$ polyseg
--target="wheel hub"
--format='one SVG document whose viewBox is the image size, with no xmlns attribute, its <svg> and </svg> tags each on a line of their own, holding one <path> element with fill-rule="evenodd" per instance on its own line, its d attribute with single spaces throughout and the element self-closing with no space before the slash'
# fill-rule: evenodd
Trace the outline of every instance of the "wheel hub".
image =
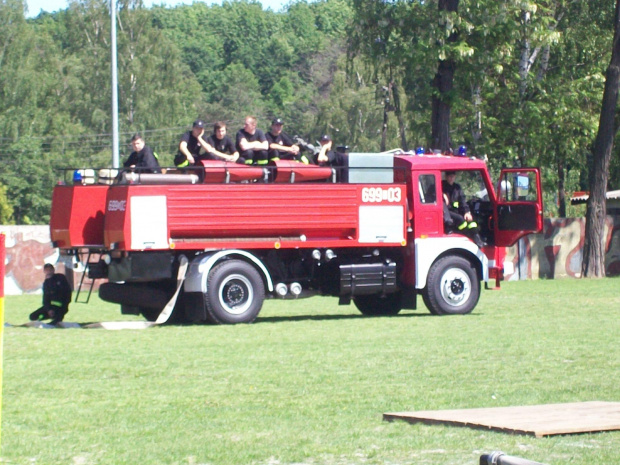
<svg viewBox="0 0 620 465">
<path fill-rule="evenodd" d="M 464 290 L 465 286 L 462 280 L 458 279 L 454 279 L 450 284 L 451 292 L 456 295 L 461 294 Z"/>
<path fill-rule="evenodd" d="M 219 299 L 223 309 L 229 313 L 235 315 L 239 315 L 246 311 L 251 306 L 254 296 L 254 292 L 251 283 L 246 276 L 239 274 L 228 275 L 226 280 L 221 285 L 219 289 Z"/>
<path fill-rule="evenodd" d="M 237 283 L 230 283 L 225 290 L 226 299 L 230 306 L 234 307 L 240 304 L 244 299 L 246 293 L 243 287 Z"/>
<path fill-rule="evenodd" d="M 441 295 L 445 302 L 453 306 L 461 306 L 467 302 L 471 293 L 471 283 L 467 274 L 462 270 L 458 268 L 447 269 L 442 278 Z"/>
</svg>

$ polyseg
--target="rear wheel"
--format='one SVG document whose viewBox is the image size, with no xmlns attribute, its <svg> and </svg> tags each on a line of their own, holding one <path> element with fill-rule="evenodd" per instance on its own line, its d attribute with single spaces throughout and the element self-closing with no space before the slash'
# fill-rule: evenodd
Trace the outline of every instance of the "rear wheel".
<svg viewBox="0 0 620 465">
<path fill-rule="evenodd" d="M 263 281 L 257 270 L 249 263 L 239 260 L 230 260 L 215 266 L 209 273 L 207 284 L 206 304 L 207 318 L 211 323 L 222 324 L 250 323 L 255 320 L 262 307 L 265 293 Z"/>
<path fill-rule="evenodd" d="M 471 262 L 461 256 L 447 256 L 440 259 L 432 265 L 427 278 L 427 286 L 424 292 L 424 301 L 431 313 L 439 315 L 458 314 L 466 314 L 471 312 L 478 302 L 480 295 L 480 283 L 475 270 Z"/>
<path fill-rule="evenodd" d="M 364 295 L 354 296 L 353 300 L 355 305 L 362 314 L 369 316 L 386 316 L 398 314 L 402 308 L 401 301 L 401 296 L 400 291 L 382 296 L 378 295 Z"/>
</svg>

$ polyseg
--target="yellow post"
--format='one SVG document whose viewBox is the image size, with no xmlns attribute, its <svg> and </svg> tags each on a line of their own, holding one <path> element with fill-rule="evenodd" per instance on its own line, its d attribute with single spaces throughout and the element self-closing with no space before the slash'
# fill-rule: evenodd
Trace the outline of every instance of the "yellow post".
<svg viewBox="0 0 620 465">
<path fill-rule="evenodd" d="M 5 250 L 5 241 L 6 237 L 4 233 L 0 233 L 0 426 L 1 424 L 2 394 L 2 385 L 3 363 L 3 342 L 4 320 L 4 288 L 5 266 L 5 259 L 6 255 Z M 0 436 L 1 434 L 1 427 L 0 429 Z"/>
</svg>

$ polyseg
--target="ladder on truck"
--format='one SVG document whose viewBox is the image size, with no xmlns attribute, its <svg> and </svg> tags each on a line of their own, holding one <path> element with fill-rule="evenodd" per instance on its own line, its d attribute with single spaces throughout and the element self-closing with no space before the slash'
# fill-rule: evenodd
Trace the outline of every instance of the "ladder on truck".
<svg viewBox="0 0 620 465">
<path fill-rule="evenodd" d="M 74 303 L 88 303 L 96 280 L 101 278 L 104 276 L 102 268 L 102 262 L 98 259 L 95 261 L 91 261 L 94 255 L 101 255 L 98 251 L 93 251 L 89 249 L 86 260 L 84 263 L 84 269 L 76 293 Z M 88 291 L 85 300 L 81 301 L 79 299 L 84 285 L 88 286 Z M 84 282 L 87 275 L 90 282 L 85 284 Z"/>
</svg>

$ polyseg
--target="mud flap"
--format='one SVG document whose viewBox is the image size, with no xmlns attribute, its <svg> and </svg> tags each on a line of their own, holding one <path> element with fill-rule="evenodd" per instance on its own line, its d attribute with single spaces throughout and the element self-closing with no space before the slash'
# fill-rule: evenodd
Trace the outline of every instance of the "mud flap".
<svg viewBox="0 0 620 465">
<path fill-rule="evenodd" d="M 82 328 L 101 328 L 110 330 L 129 329 L 144 329 L 166 323 L 172 314 L 175 305 L 181 288 L 185 279 L 188 267 L 188 260 L 186 256 L 182 255 L 179 258 L 179 268 L 177 276 L 177 284 L 175 292 L 162 311 L 155 322 L 143 321 L 130 321 L 108 322 L 102 322 L 83 325 Z"/>
</svg>

